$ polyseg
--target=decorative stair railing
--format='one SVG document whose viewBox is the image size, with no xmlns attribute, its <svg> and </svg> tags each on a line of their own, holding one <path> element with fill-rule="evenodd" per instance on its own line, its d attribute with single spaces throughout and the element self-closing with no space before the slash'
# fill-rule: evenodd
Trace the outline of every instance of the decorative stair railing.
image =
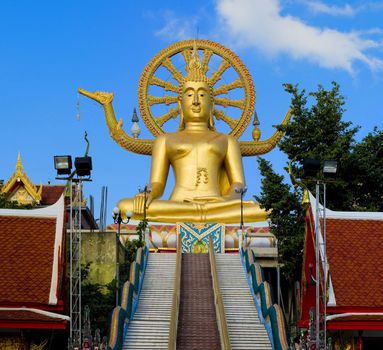
<svg viewBox="0 0 383 350">
<path fill-rule="evenodd" d="M 283 311 L 278 304 L 274 303 L 272 290 L 271 286 L 264 278 L 263 270 L 260 264 L 256 262 L 256 258 L 253 251 L 249 248 L 240 250 L 244 268 L 247 273 L 248 281 L 253 294 L 254 302 L 261 315 L 260 319 L 264 323 L 267 330 L 272 341 L 274 350 L 290 350 L 289 343 Z"/>
<path fill-rule="evenodd" d="M 231 350 L 231 346 L 230 342 L 225 311 L 222 297 L 220 289 L 218 275 L 217 270 L 217 266 L 214 248 L 213 243 L 211 236 L 209 236 L 209 255 L 211 271 L 214 294 L 216 313 L 218 327 L 220 335 L 221 343 L 221 348 L 225 350 Z"/>
<path fill-rule="evenodd" d="M 139 294 L 141 289 L 149 252 L 148 248 L 146 246 L 138 249 L 135 255 L 135 259 L 133 263 L 131 263 L 128 281 L 125 282 L 122 289 L 122 293 L 119 293 L 120 297 L 120 305 L 114 308 L 111 315 L 109 325 L 108 350 L 118 350 L 122 349 L 125 335 L 129 326 L 129 322 L 133 317 L 137 306 Z"/>
<path fill-rule="evenodd" d="M 176 348 L 178 321 L 179 310 L 180 298 L 181 273 L 181 262 L 182 254 L 181 243 L 181 239 L 177 239 L 177 245 L 176 270 L 175 274 L 174 287 L 172 301 L 171 319 L 170 322 L 169 335 L 168 350 L 175 350 Z"/>
</svg>

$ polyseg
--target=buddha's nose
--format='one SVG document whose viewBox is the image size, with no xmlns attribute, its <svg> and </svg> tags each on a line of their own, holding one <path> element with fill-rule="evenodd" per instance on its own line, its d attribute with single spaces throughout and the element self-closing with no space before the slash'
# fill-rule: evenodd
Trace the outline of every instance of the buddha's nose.
<svg viewBox="0 0 383 350">
<path fill-rule="evenodd" d="M 199 103 L 199 101 L 198 94 L 195 94 L 193 100 L 193 105 L 198 105 Z"/>
</svg>

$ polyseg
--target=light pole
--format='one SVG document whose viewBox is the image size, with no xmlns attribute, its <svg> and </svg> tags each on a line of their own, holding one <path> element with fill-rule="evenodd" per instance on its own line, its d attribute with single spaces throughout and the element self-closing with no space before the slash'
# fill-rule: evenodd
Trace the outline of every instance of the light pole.
<svg viewBox="0 0 383 350">
<path fill-rule="evenodd" d="M 112 216 L 115 224 L 117 224 L 116 239 L 116 306 L 120 305 L 119 304 L 119 276 L 120 272 L 119 255 L 119 247 L 120 239 L 121 227 L 121 223 L 125 224 L 129 223 L 130 220 L 132 216 L 133 215 L 131 211 L 126 212 L 126 220 L 123 220 L 120 209 L 117 207 L 115 207 L 112 212 Z"/>
<path fill-rule="evenodd" d="M 87 155 L 89 148 L 89 143 L 85 136 L 88 146 L 84 157 L 75 157 L 75 169 L 72 173 L 72 159 L 70 155 L 60 156 L 54 156 L 54 164 L 58 177 L 55 179 L 65 180 L 70 187 L 70 278 L 70 335 L 68 341 L 68 349 L 72 350 L 80 349 L 82 340 L 81 337 L 81 226 L 82 204 L 82 185 L 83 181 L 91 181 L 90 177 L 92 168 L 92 159 Z M 76 185 L 75 199 L 72 195 L 74 181 Z M 75 210 L 72 209 L 75 204 Z"/>
<path fill-rule="evenodd" d="M 143 230 L 143 234 L 145 235 L 145 243 L 146 241 L 147 218 L 147 201 L 148 199 L 147 194 L 151 192 L 151 190 L 150 186 L 146 185 L 145 185 L 143 189 L 140 189 L 139 187 L 139 193 L 144 194 L 144 206 L 143 211 L 142 231 L 141 230 L 140 233 L 139 239 L 141 243 L 141 245 L 143 240 L 142 233 Z"/>
<path fill-rule="evenodd" d="M 238 189 L 237 187 L 235 190 L 235 192 L 240 194 L 240 225 L 241 237 L 239 241 L 239 249 L 241 248 L 243 240 L 244 241 L 246 247 L 246 240 L 244 239 L 243 228 L 244 223 L 243 218 L 243 197 L 246 192 L 247 192 L 247 188 L 246 187 L 242 187 Z"/>
<path fill-rule="evenodd" d="M 315 193 L 316 204 L 315 213 L 315 252 L 316 274 L 315 278 L 316 290 L 315 335 L 315 341 L 316 349 L 319 350 L 321 342 L 320 341 L 320 282 L 320 246 L 322 243 L 323 249 L 323 315 L 324 347 L 326 347 L 327 335 L 326 336 L 327 327 L 326 323 L 327 293 L 327 267 L 326 234 L 326 180 L 322 179 L 318 179 L 318 174 L 321 169 L 321 164 L 319 160 L 309 159 L 305 158 L 303 162 L 303 165 L 305 176 L 317 176 L 316 182 Z M 324 178 L 335 178 L 338 170 L 338 165 L 337 161 L 328 160 L 323 162 L 323 166 L 322 171 Z M 320 243 L 321 232 L 320 225 L 320 210 L 319 205 L 320 189 L 320 185 L 323 185 L 324 196 L 323 211 L 323 242 Z"/>
</svg>

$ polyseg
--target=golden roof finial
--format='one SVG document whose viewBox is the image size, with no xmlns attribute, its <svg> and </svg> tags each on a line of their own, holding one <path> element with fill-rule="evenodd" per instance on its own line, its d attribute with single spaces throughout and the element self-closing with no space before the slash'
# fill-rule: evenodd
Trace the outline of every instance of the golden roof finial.
<svg viewBox="0 0 383 350">
<path fill-rule="evenodd" d="M 292 166 L 292 164 L 295 160 L 295 158 L 289 162 L 288 168 L 288 172 L 290 176 L 291 181 L 294 187 L 294 189 L 297 189 L 299 186 L 303 191 L 303 196 L 301 201 L 301 205 L 305 207 L 306 206 L 310 204 L 309 193 L 307 186 L 301 181 L 298 181 L 293 173 Z"/>
<path fill-rule="evenodd" d="M 31 203 L 31 200 L 38 203 L 41 201 L 42 191 L 42 184 L 40 184 L 40 188 L 38 191 L 36 186 L 32 183 L 26 174 L 23 169 L 22 161 L 21 160 L 20 152 L 19 150 L 16 165 L 16 170 L 4 186 L 0 190 L 3 193 L 10 193 L 15 196 L 16 201 L 22 204 L 26 204 Z M 17 193 L 13 193 L 16 183 L 21 184 L 32 199 L 26 199 L 21 197 L 17 197 Z"/>
<path fill-rule="evenodd" d="M 23 166 L 21 161 L 20 150 L 18 153 L 17 163 L 16 164 L 16 169 L 18 172 L 22 172 L 23 168 Z"/>
</svg>

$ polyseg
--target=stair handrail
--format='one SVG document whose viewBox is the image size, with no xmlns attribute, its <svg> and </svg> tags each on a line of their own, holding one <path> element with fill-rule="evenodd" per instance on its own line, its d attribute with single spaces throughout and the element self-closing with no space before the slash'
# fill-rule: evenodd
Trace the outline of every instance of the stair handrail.
<svg viewBox="0 0 383 350">
<path fill-rule="evenodd" d="M 177 335 L 178 321 L 179 310 L 180 296 L 181 269 L 181 259 L 182 255 L 181 248 L 181 238 L 179 235 L 177 238 L 177 249 L 175 277 L 174 284 L 172 300 L 172 305 L 170 325 L 169 329 L 168 346 L 168 350 L 175 350 L 176 348 Z"/>
<path fill-rule="evenodd" d="M 226 350 L 231 350 L 230 338 L 229 337 L 226 316 L 222 297 L 220 289 L 219 281 L 218 277 L 216 260 L 214 248 L 212 238 L 213 237 L 209 236 L 209 256 L 213 287 L 214 293 L 215 307 L 217 320 L 221 343 L 221 349 Z"/>
</svg>

